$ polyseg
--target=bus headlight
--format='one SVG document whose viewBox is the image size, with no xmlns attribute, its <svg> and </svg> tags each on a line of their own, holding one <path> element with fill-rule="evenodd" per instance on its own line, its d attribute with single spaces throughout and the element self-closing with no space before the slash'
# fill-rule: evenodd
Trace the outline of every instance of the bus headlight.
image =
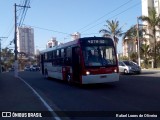
<svg viewBox="0 0 160 120">
<path fill-rule="evenodd" d="M 114 72 L 117 73 L 117 69 L 114 69 Z"/>
<path fill-rule="evenodd" d="M 91 73 L 88 71 L 86 71 L 86 75 L 89 75 Z"/>
</svg>

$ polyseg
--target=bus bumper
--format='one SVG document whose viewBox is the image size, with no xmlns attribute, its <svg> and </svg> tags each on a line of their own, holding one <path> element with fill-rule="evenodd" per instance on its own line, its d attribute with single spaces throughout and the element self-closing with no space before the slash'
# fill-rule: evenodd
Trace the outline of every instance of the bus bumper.
<svg viewBox="0 0 160 120">
<path fill-rule="evenodd" d="M 115 73 L 111 74 L 106 74 L 92 75 L 88 75 L 82 76 L 82 84 L 88 84 L 97 83 L 101 83 L 114 82 L 119 81 L 119 73 Z"/>
</svg>

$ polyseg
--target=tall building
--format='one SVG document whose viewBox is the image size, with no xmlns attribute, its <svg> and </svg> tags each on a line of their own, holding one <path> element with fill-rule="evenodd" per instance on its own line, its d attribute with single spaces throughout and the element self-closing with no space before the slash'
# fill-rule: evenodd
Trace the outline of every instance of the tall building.
<svg viewBox="0 0 160 120">
<path fill-rule="evenodd" d="M 152 8 L 154 7 L 156 10 L 158 16 L 160 13 L 160 0 L 142 0 L 142 15 L 147 16 L 148 16 L 148 11 L 149 7 Z"/>
<path fill-rule="evenodd" d="M 160 15 L 160 0 L 142 0 L 142 16 L 149 16 L 149 8 L 153 8 L 153 6 L 156 10 L 157 14 L 157 16 Z M 122 47 L 123 47 L 123 56 L 127 56 L 128 57 L 131 52 L 137 52 L 137 48 L 136 44 L 132 42 L 129 40 L 128 41 L 124 43 Z M 147 38 L 145 39 L 148 40 L 147 44 L 150 44 L 151 46 L 155 45 L 152 43 L 154 43 L 153 39 L 150 37 L 146 35 L 143 37 Z M 157 41 L 160 41 L 160 31 L 157 27 L 156 35 Z M 142 23 L 146 29 L 148 26 L 148 23 L 143 21 L 143 23 Z M 148 29 L 147 29 L 147 33 L 151 33 L 152 32 Z M 141 44 L 143 41 L 140 40 Z"/>
<path fill-rule="evenodd" d="M 151 8 L 155 8 L 156 12 L 157 12 L 157 16 L 159 16 L 160 14 L 160 0 L 142 0 L 142 16 L 149 16 L 149 11 L 148 13 L 150 7 Z M 157 29 L 156 33 L 156 37 L 159 42 L 160 38 L 160 29 L 156 28 Z M 149 42 L 150 43 L 152 44 L 153 42 L 152 38 L 148 36 L 145 36 L 147 40 L 148 38 Z M 144 23 L 142 24 L 147 26 L 148 25 L 147 22 L 142 22 Z M 148 29 L 147 32 L 150 33 L 152 32 Z"/>
<path fill-rule="evenodd" d="M 33 56 L 35 54 L 34 41 L 34 29 L 29 27 L 18 27 L 17 30 L 17 46 L 18 52 L 23 52 L 25 53 L 29 56 Z"/>
</svg>

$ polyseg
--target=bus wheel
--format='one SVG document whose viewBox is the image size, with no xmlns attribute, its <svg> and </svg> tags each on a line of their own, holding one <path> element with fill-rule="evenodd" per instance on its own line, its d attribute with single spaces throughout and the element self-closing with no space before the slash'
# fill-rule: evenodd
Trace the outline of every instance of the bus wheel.
<svg viewBox="0 0 160 120">
<path fill-rule="evenodd" d="M 67 76 L 67 81 L 70 85 L 71 83 L 71 77 L 69 73 Z"/>
<path fill-rule="evenodd" d="M 45 69 L 45 74 L 44 74 L 46 79 L 48 79 L 48 71 L 49 70 Z"/>
</svg>

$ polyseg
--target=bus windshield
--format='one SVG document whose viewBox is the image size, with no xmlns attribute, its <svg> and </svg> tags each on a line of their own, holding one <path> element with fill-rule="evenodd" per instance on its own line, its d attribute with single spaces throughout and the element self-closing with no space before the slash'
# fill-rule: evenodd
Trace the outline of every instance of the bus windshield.
<svg viewBox="0 0 160 120">
<path fill-rule="evenodd" d="M 109 66 L 116 65 L 116 57 L 115 53 L 114 48 L 113 46 L 95 45 L 91 45 L 93 46 L 83 46 L 83 55 L 86 68 L 87 67 L 97 66 L 100 67 L 105 67 Z"/>
</svg>

